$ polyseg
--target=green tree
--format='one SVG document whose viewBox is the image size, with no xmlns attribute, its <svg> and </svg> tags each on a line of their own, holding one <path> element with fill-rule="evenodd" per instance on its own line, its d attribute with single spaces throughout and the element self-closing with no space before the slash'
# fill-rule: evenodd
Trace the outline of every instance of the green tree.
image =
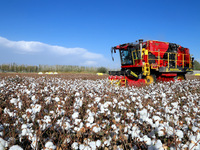
<svg viewBox="0 0 200 150">
<path fill-rule="evenodd" d="M 108 69 L 107 71 L 107 68 L 103 67 L 99 67 L 98 69 L 97 67 L 97 72 L 102 73 L 107 73 Z"/>
<path fill-rule="evenodd" d="M 196 60 L 194 60 L 194 70 L 200 70 L 200 63 Z"/>
</svg>

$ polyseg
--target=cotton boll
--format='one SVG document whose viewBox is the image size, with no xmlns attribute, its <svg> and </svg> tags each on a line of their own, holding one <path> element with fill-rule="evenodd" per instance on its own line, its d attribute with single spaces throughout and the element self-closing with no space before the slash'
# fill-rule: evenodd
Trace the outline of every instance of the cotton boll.
<svg viewBox="0 0 200 150">
<path fill-rule="evenodd" d="M 12 98 L 10 101 L 10 103 L 11 103 L 16 105 L 18 100 L 16 98 Z"/>
<path fill-rule="evenodd" d="M 94 117 L 93 116 L 89 116 L 87 120 L 89 123 L 93 123 L 94 121 Z"/>
<path fill-rule="evenodd" d="M 84 144 L 80 144 L 79 147 L 80 150 L 84 150 L 85 149 L 85 145 Z"/>
<path fill-rule="evenodd" d="M 165 98 L 166 96 L 166 94 L 165 93 L 161 93 L 161 97 Z"/>
<path fill-rule="evenodd" d="M 81 122 L 81 119 L 75 119 L 75 120 L 74 124 L 77 125 Z"/>
<path fill-rule="evenodd" d="M 14 145 L 10 147 L 9 150 L 23 150 L 20 146 L 16 145 Z"/>
<path fill-rule="evenodd" d="M 164 131 L 164 127 L 159 127 L 158 130 L 158 136 L 164 136 L 165 135 Z"/>
<path fill-rule="evenodd" d="M 93 127 L 92 131 L 93 130 L 96 134 L 97 133 L 102 129 L 99 127 L 95 127 L 97 126 Z"/>
<path fill-rule="evenodd" d="M 198 147 L 194 145 L 196 144 L 193 142 L 189 144 L 189 150 L 198 150 L 200 149 L 195 149 Z"/>
<path fill-rule="evenodd" d="M 156 148 L 160 150 L 164 150 L 163 146 L 162 148 L 162 144 L 161 140 L 157 140 L 155 144 L 155 148 Z"/>
<path fill-rule="evenodd" d="M 78 144 L 79 143 L 75 142 L 72 144 L 72 148 L 76 150 L 79 148 Z"/>
<path fill-rule="evenodd" d="M 107 140 L 105 141 L 104 142 L 105 147 L 106 146 L 110 146 L 110 142 L 111 141 Z"/>
<path fill-rule="evenodd" d="M 101 98 L 99 97 L 95 97 L 95 102 L 98 103 L 100 102 Z"/>
<path fill-rule="evenodd" d="M 168 126 L 166 131 L 168 136 L 172 136 L 174 133 L 174 129 L 170 126 Z"/>
<path fill-rule="evenodd" d="M 55 97 L 55 101 L 58 102 L 60 101 L 60 98 L 59 97 Z"/>
<path fill-rule="evenodd" d="M 45 150 L 55 150 L 56 148 L 56 146 L 50 141 L 48 141 L 45 145 Z"/>
<path fill-rule="evenodd" d="M 71 124 L 70 126 L 69 122 L 66 121 L 64 124 L 64 126 L 65 130 L 69 130 L 71 128 Z"/>
<path fill-rule="evenodd" d="M 114 130 L 118 129 L 117 128 L 115 124 L 114 124 L 110 127 Z"/>
<path fill-rule="evenodd" d="M 140 131 L 137 126 L 133 126 L 132 128 L 132 132 L 131 133 L 132 139 L 139 136 Z"/>
<path fill-rule="evenodd" d="M 131 97 L 132 102 L 135 102 L 136 98 L 135 97 Z"/>
<path fill-rule="evenodd" d="M 93 149 L 95 150 L 96 148 L 96 142 L 94 141 L 90 142 L 89 141 L 89 146 Z"/>
<path fill-rule="evenodd" d="M 143 138 L 143 140 L 147 145 L 151 145 L 151 140 L 146 134 Z"/>
<path fill-rule="evenodd" d="M 72 116 L 73 120 L 74 119 L 78 118 L 79 114 L 79 112 L 74 112 Z"/>
<path fill-rule="evenodd" d="M 6 148 L 7 142 L 8 141 L 3 140 L 5 139 L 0 138 L 0 150 L 4 150 L 5 146 Z"/>
<path fill-rule="evenodd" d="M 39 100 L 37 99 L 36 98 L 34 94 L 31 98 L 31 100 L 32 100 L 34 104 Z"/>
<path fill-rule="evenodd" d="M 22 107 L 22 101 L 19 101 L 18 104 L 18 108 L 21 109 Z"/>
<path fill-rule="evenodd" d="M 99 147 L 101 146 L 101 141 L 99 140 L 96 141 L 96 146 Z"/>
<path fill-rule="evenodd" d="M 148 115 L 147 110 L 146 109 L 144 109 L 140 111 L 139 110 L 140 118 L 141 119 L 144 121 L 147 119 Z"/>
<path fill-rule="evenodd" d="M 148 99 L 149 97 L 149 95 L 147 94 L 145 94 L 144 99 Z"/>
<path fill-rule="evenodd" d="M 179 139 L 182 139 L 184 135 L 182 131 L 181 130 L 177 130 L 176 132 L 176 136 L 177 135 Z"/>
<path fill-rule="evenodd" d="M 198 141 L 200 140 L 200 133 L 198 131 L 196 138 L 197 142 Z"/>
<path fill-rule="evenodd" d="M 37 113 L 40 112 L 41 108 L 41 105 L 37 104 L 35 105 L 31 105 L 32 107 L 32 111 L 33 113 Z"/>
<path fill-rule="evenodd" d="M 200 129 L 199 128 L 194 126 L 192 128 L 193 132 L 198 132 L 196 131 Z"/>
</svg>

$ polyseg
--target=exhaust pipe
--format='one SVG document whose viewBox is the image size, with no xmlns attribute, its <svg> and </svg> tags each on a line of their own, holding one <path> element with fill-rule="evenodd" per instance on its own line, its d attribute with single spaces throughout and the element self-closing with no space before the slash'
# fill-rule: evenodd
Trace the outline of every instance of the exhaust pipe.
<svg viewBox="0 0 200 150">
<path fill-rule="evenodd" d="M 142 50 L 142 47 L 143 39 L 139 39 L 140 50 Z"/>
<path fill-rule="evenodd" d="M 139 57 L 141 60 L 142 56 L 142 47 L 143 39 L 139 39 L 139 43 L 140 49 L 138 52 Z"/>
</svg>

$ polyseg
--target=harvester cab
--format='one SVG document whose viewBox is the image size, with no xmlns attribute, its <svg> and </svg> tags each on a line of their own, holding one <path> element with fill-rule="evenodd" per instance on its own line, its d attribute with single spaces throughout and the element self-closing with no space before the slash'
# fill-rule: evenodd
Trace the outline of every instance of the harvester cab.
<svg viewBox="0 0 200 150">
<path fill-rule="evenodd" d="M 151 40 L 145 42 L 141 39 L 136 43 L 127 43 L 115 46 L 111 48 L 112 59 L 114 60 L 113 56 L 113 52 L 116 53 L 117 49 L 120 53 L 121 67 L 121 71 L 109 71 L 109 79 L 112 81 L 117 81 L 117 83 L 123 86 L 129 85 L 129 86 L 145 84 L 150 84 L 157 81 L 168 81 L 178 79 L 185 79 L 185 73 L 193 71 L 193 60 L 189 53 L 189 49 L 181 46 L 174 43 L 163 42 Z"/>
</svg>

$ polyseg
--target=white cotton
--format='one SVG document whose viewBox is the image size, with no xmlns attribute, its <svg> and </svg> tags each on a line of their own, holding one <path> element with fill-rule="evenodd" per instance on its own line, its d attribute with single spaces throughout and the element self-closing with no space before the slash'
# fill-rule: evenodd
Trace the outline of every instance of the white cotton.
<svg viewBox="0 0 200 150">
<path fill-rule="evenodd" d="M 198 112 L 198 108 L 197 107 L 193 107 L 194 112 Z"/>
<path fill-rule="evenodd" d="M 78 118 L 79 114 L 79 112 L 74 112 L 72 116 L 73 120 L 74 119 Z"/>
<path fill-rule="evenodd" d="M 101 146 L 101 141 L 99 140 L 96 141 L 96 146 L 99 147 Z"/>
<path fill-rule="evenodd" d="M 107 146 L 111 145 L 110 144 L 110 142 L 111 141 L 108 140 L 104 141 L 104 145 Z"/>
<path fill-rule="evenodd" d="M 10 101 L 10 103 L 15 104 L 16 104 L 18 100 L 16 98 L 12 98 Z"/>
<path fill-rule="evenodd" d="M 72 148 L 77 150 L 78 148 L 78 144 L 79 143 L 75 142 L 72 144 Z"/>
<path fill-rule="evenodd" d="M 18 108 L 21 109 L 22 107 L 22 102 L 20 100 L 18 103 Z"/>
<path fill-rule="evenodd" d="M 162 92 L 161 97 L 165 98 L 167 96 L 165 95 L 167 94 L 163 93 Z"/>
<path fill-rule="evenodd" d="M 80 150 L 84 150 L 85 149 L 85 145 L 84 144 L 80 144 L 79 147 Z"/>
<path fill-rule="evenodd" d="M 114 130 L 118 129 L 117 128 L 115 124 L 114 124 L 110 127 Z"/>
<path fill-rule="evenodd" d="M 33 113 L 36 113 L 40 112 L 41 108 L 41 105 L 37 104 L 36 105 L 32 105 L 32 109 Z"/>
<path fill-rule="evenodd" d="M 174 133 L 174 128 L 173 128 L 170 126 L 168 126 L 166 131 L 168 136 L 172 136 Z"/>
<path fill-rule="evenodd" d="M 161 140 L 157 140 L 155 144 L 155 148 L 159 149 L 159 150 L 163 149 L 164 150 L 162 147 L 162 143 Z"/>
<path fill-rule="evenodd" d="M 68 123 L 70 122 L 65 122 L 64 124 L 65 130 L 69 130 L 71 127 L 72 126 Z"/>
<path fill-rule="evenodd" d="M 151 145 L 151 140 L 146 134 L 143 138 L 143 140 L 147 145 Z"/>
<path fill-rule="evenodd" d="M 132 128 L 132 132 L 131 133 L 132 139 L 139 136 L 140 131 L 137 126 L 133 126 Z"/>
<path fill-rule="evenodd" d="M 89 146 L 93 149 L 96 149 L 96 145 L 95 141 L 91 141 L 93 142 L 89 142 Z"/>
<path fill-rule="evenodd" d="M 144 99 L 148 99 L 149 97 L 149 95 L 147 94 L 145 94 Z"/>
<path fill-rule="evenodd" d="M 181 130 L 177 130 L 176 133 L 176 134 L 180 140 L 181 138 L 182 140 L 183 136 L 184 136 L 182 131 Z"/>
<path fill-rule="evenodd" d="M 43 121 L 43 122 L 48 123 L 52 122 L 51 121 L 51 120 L 50 116 L 46 116 L 45 114 Z"/>
<path fill-rule="evenodd" d="M 93 123 L 94 121 L 94 117 L 93 116 L 89 116 L 87 120 L 89 123 Z"/>
<path fill-rule="evenodd" d="M 81 94 L 77 92 L 76 91 L 75 96 L 79 97 L 80 95 Z"/>
<path fill-rule="evenodd" d="M 9 150 L 23 150 L 20 146 L 16 145 L 14 145 L 10 147 Z"/>
<path fill-rule="evenodd" d="M 154 116 L 151 118 L 155 121 L 160 121 L 162 119 L 158 116 Z"/>
<path fill-rule="evenodd" d="M 81 119 L 75 119 L 75 120 L 74 124 L 77 125 L 81 122 Z"/>
<path fill-rule="evenodd" d="M 31 101 L 32 99 L 33 103 L 35 103 L 39 100 L 38 99 L 37 100 L 34 94 L 31 98 Z"/>
<path fill-rule="evenodd" d="M 199 128 L 194 126 L 192 128 L 193 132 L 198 132 L 196 131 L 200 129 Z"/>
<path fill-rule="evenodd" d="M 189 150 L 198 150 L 200 149 L 196 149 L 197 145 L 196 147 L 194 142 L 193 142 L 189 144 Z"/>
<path fill-rule="evenodd" d="M 158 128 L 158 136 L 164 136 L 165 135 L 164 130 L 164 126 L 163 128 L 162 126 Z"/>
<path fill-rule="evenodd" d="M 140 111 L 139 110 L 140 118 L 141 119 L 144 121 L 146 121 L 146 120 L 148 116 L 147 110 L 145 109 L 144 109 Z"/>
<path fill-rule="evenodd" d="M 178 107 L 178 102 L 175 102 L 173 103 L 170 104 L 174 107 L 173 108 L 177 109 Z"/>
<path fill-rule="evenodd" d="M 50 141 L 49 141 L 45 144 L 45 148 L 47 148 L 44 150 L 55 150 L 56 148 L 56 146 Z"/>
<path fill-rule="evenodd" d="M 6 147 L 7 143 L 7 141 L 3 140 L 5 139 L 0 138 L 0 150 L 2 150 Z"/>
<path fill-rule="evenodd" d="M 55 97 L 55 101 L 58 102 L 60 101 L 60 98 L 59 97 Z"/>
<path fill-rule="evenodd" d="M 95 127 L 97 126 L 93 127 L 92 131 L 93 130 L 96 134 L 97 133 L 102 129 L 99 127 Z"/>
<path fill-rule="evenodd" d="M 198 141 L 200 140 L 200 133 L 198 131 L 196 138 L 197 142 Z"/>
<path fill-rule="evenodd" d="M 100 97 L 96 97 L 95 100 L 96 103 L 99 103 L 101 99 Z"/>
<path fill-rule="evenodd" d="M 34 149 L 36 149 L 37 145 L 37 141 L 39 141 L 39 139 L 36 135 L 36 134 L 32 137 L 30 137 L 31 142 L 32 140 L 31 147 Z"/>
</svg>

